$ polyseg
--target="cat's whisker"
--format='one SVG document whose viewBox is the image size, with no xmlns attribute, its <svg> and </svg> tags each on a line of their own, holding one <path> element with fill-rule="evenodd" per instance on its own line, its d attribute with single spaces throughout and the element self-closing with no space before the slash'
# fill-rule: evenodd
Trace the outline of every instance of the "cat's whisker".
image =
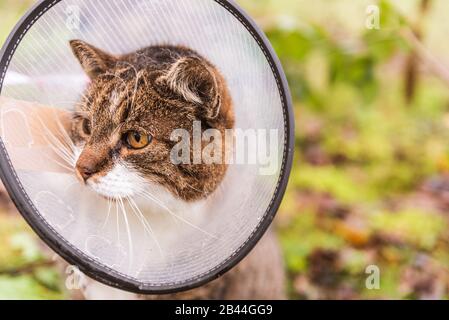
<svg viewBox="0 0 449 320">
<path fill-rule="evenodd" d="M 156 235 L 147 219 L 145 217 L 140 209 L 136 203 L 132 198 L 128 197 L 126 197 L 129 203 L 131 208 L 139 219 L 144 227 L 144 228 L 148 234 L 154 241 L 162 257 L 164 257 L 164 254 L 161 246 L 158 240 L 157 239 Z"/>
<path fill-rule="evenodd" d="M 65 141 L 71 151 L 73 152 L 75 148 L 75 146 L 67 131 L 64 127 L 59 117 L 53 111 L 53 113 L 55 116 L 56 123 L 58 127 L 58 128 L 62 135 L 64 139 L 63 143 Z"/>
<path fill-rule="evenodd" d="M 66 146 L 62 143 L 60 139 L 58 139 L 46 125 L 39 116 L 38 120 L 41 124 L 47 134 L 45 136 L 44 134 L 44 139 L 51 145 L 55 147 L 56 150 L 53 150 L 60 156 L 70 164 L 73 164 L 74 160 L 74 154 L 68 150 Z M 49 140 L 50 137 L 52 141 Z"/>
<path fill-rule="evenodd" d="M 61 148 L 53 144 L 52 141 L 51 141 L 46 138 L 45 139 L 49 146 L 60 158 L 66 162 L 66 165 L 63 165 L 68 167 L 70 171 L 73 171 L 74 169 L 74 160 L 71 156 L 70 158 L 66 153 L 65 154 Z M 46 157 L 50 160 L 54 160 L 52 161 L 58 162 L 57 160 L 49 157 Z"/>
<path fill-rule="evenodd" d="M 203 191 L 196 188 L 189 184 L 190 183 L 185 182 L 186 186 L 190 188 L 195 191 L 200 192 L 198 193 L 203 194 L 205 193 L 203 189 Z"/>
<path fill-rule="evenodd" d="M 137 205 L 130 196 L 125 196 L 125 198 L 129 203 L 132 209 L 135 210 L 134 207 L 136 207 L 138 211 L 139 215 L 143 217 L 143 213 L 141 212 L 137 206 Z M 146 222 L 144 227 L 145 227 L 146 230 L 150 231 L 150 233 L 153 233 L 152 227 L 151 226 L 146 219 L 143 221 L 141 222 Z"/>
<path fill-rule="evenodd" d="M 216 240 L 220 240 L 219 238 L 212 234 L 208 232 L 193 224 L 187 220 L 176 214 L 166 206 L 159 200 L 153 195 L 147 191 L 144 191 L 140 194 L 142 195 L 148 199 L 153 201 L 162 208 L 164 209 L 173 216 L 185 223 L 191 227 Z"/>
<path fill-rule="evenodd" d="M 136 189 L 141 191 L 137 191 L 136 194 L 144 195 L 141 193 L 144 192 L 147 182 L 144 178 L 140 177 L 139 176 L 140 180 L 136 186 Z M 159 201 L 159 205 L 157 202 L 158 206 L 159 206 L 163 205 L 162 201 L 157 198 L 153 195 L 152 195 L 151 194 L 146 197 L 152 196 L 154 198 L 149 199 L 153 202 Z M 171 215 L 170 215 L 174 222 L 178 225 L 179 221 L 175 216 Z"/>
<path fill-rule="evenodd" d="M 106 218 L 101 228 L 101 230 L 105 230 L 104 229 L 107 224 L 108 223 L 111 211 L 112 204 L 112 200 L 108 197 L 107 198 L 108 205 L 108 209 L 107 213 Z"/>
<path fill-rule="evenodd" d="M 44 139 L 53 150 L 56 153 L 64 160 L 69 163 L 71 162 L 69 160 L 68 162 L 69 156 L 69 155 L 65 149 L 64 146 L 58 145 L 56 145 L 60 143 L 54 139 L 58 139 L 50 132 L 48 132 L 48 137 L 47 135 L 43 135 Z M 42 126 L 44 126 L 44 130 L 47 131 L 48 129 L 43 123 Z"/>
<path fill-rule="evenodd" d="M 52 161 L 58 165 L 62 168 L 67 170 L 71 172 L 73 172 L 73 168 L 63 164 L 52 157 L 48 156 L 44 154 L 44 157 L 48 160 Z"/>
<path fill-rule="evenodd" d="M 63 160 L 68 164 L 66 166 L 70 168 L 70 172 L 74 170 L 73 159 L 67 157 L 61 150 L 61 149 L 53 145 L 51 142 L 47 141 L 48 142 L 51 149 Z M 55 162 L 58 162 L 56 161 L 58 160 L 54 159 Z M 50 160 L 52 159 L 50 158 L 49 158 Z"/>
<path fill-rule="evenodd" d="M 120 244 L 120 231 L 119 214 L 119 206 L 118 201 L 114 201 L 114 202 L 116 206 L 116 227 L 117 239 L 117 243 Z"/>
<path fill-rule="evenodd" d="M 150 224 L 148 223 L 147 223 L 146 219 L 142 219 L 144 218 L 140 215 L 137 215 L 137 213 L 132 204 L 130 200 L 132 199 L 128 197 L 126 198 L 130 203 L 130 205 L 132 209 L 134 214 L 138 217 L 139 220 L 142 224 L 146 233 L 152 237 L 153 232 Z"/>
<path fill-rule="evenodd" d="M 122 210 L 122 214 L 125 222 L 125 226 L 127 231 L 128 240 L 129 250 L 129 255 L 128 264 L 129 268 L 132 266 L 133 262 L 133 245 L 130 227 L 129 224 L 126 210 L 122 198 L 118 198 L 118 200 L 120 204 Z"/>
<path fill-rule="evenodd" d="M 92 102 L 90 96 L 89 98 L 86 94 L 82 93 L 81 92 L 81 97 L 87 101 L 89 103 L 91 103 Z"/>
<path fill-rule="evenodd" d="M 79 107 L 76 109 L 78 109 L 77 112 L 87 112 L 84 110 L 89 108 L 87 106 L 92 104 L 92 99 L 87 96 L 86 94 L 82 93 L 81 92 L 80 102 L 73 106 Z"/>
<path fill-rule="evenodd" d="M 68 134 L 64 129 L 61 123 L 60 129 L 62 136 L 65 139 L 60 143 L 65 142 L 64 147 L 65 145 L 65 148 L 60 150 L 63 151 L 66 156 L 69 163 L 74 167 L 76 163 L 76 158 L 75 153 L 76 147 L 73 143 Z M 58 126 L 59 128 L 59 123 Z"/>
</svg>

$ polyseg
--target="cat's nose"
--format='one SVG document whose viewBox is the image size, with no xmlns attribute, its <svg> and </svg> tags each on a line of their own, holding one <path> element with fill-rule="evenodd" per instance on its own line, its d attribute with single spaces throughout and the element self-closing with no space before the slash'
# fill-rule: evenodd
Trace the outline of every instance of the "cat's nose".
<svg viewBox="0 0 449 320">
<path fill-rule="evenodd" d="M 77 165 L 76 169 L 77 171 L 78 176 L 85 182 L 96 173 L 94 169 L 92 167 L 81 165 Z"/>
<path fill-rule="evenodd" d="M 78 177 L 84 182 L 85 182 L 94 175 L 100 171 L 99 166 L 100 162 L 96 153 L 86 148 L 81 154 L 76 164 L 76 173 Z"/>
</svg>

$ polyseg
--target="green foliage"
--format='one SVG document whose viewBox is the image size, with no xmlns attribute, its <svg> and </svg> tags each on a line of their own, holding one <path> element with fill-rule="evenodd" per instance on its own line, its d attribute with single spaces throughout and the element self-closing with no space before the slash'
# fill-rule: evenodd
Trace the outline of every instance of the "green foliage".
<svg viewBox="0 0 449 320">
<path fill-rule="evenodd" d="M 0 0 L 0 19 L 1 23 L 0 32 L 0 44 L 2 45 L 23 13 L 36 1 L 30 0 Z"/>
<path fill-rule="evenodd" d="M 446 219 L 439 215 L 412 209 L 408 209 L 408 210 L 396 212 L 382 212 L 371 215 L 371 221 L 373 230 L 394 234 L 408 243 L 417 247 L 423 250 L 432 250 L 435 246 L 442 235 L 449 227 L 447 219 Z"/>
<path fill-rule="evenodd" d="M 295 187 L 306 190 L 329 193 L 341 201 L 349 203 L 372 198 L 371 190 L 369 190 L 357 184 L 357 182 L 346 172 L 334 166 L 324 166 L 316 167 L 305 164 L 303 164 L 293 173 L 292 182 Z"/>
<path fill-rule="evenodd" d="M 449 265 L 447 238 L 448 218 L 444 211 L 435 208 L 442 205 L 434 196 L 422 191 L 422 185 L 432 176 L 445 176 L 449 170 L 449 108 L 449 91 L 446 84 L 432 75 L 419 73 L 416 84 L 415 98 L 409 103 L 405 98 L 404 88 L 406 60 L 412 48 L 401 36 L 402 29 L 409 27 L 409 23 L 391 1 L 379 1 L 382 28 L 370 30 L 362 27 L 356 30 L 333 29 L 297 12 L 288 13 L 302 20 L 296 27 L 287 29 L 276 23 L 269 24 L 267 33 L 284 66 L 294 96 L 297 122 L 297 153 L 289 190 L 280 213 L 281 224 L 280 231 L 290 277 L 292 281 L 292 297 L 297 297 L 295 283 L 304 281 L 304 275 L 309 275 L 316 266 L 308 265 L 308 258 L 321 250 L 334 250 L 341 259 L 338 265 L 331 268 L 342 280 L 340 287 L 350 287 L 356 297 L 379 298 L 418 298 L 430 293 L 421 292 L 418 277 L 414 272 L 415 262 L 424 251 L 432 261 L 431 272 L 438 273 Z M 364 267 L 373 263 L 381 268 L 381 290 L 367 290 L 364 285 Z M 337 288 L 325 288 L 309 282 L 305 295 L 302 291 L 299 297 L 314 297 L 315 289 L 334 298 L 339 294 Z M 343 205 L 349 213 L 341 220 L 329 217 Z M 413 208 L 415 198 L 423 199 L 429 208 Z M 438 286 L 425 280 L 430 292 Z M 390 207 L 392 199 L 396 205 L 395 209 Z"/>
<path fill-rule="evenodd" d="M 338 249 L 342 247 L 343 241 L 340 237 L 316 228 L 317 218 L 315 214 L 308 212 L 303 212 L 301 215 L 301 219 L 298 219 L 282 232 L 280 238 L 284 249 L 287 267 L 290 272 L 302 272 L 306 271 L 307 263 L 307 258 L 315 248 Z"/>
<path fill-rule="evenodd" d="M 37 246 L 36 239 L 31 236 L 31 234 L 26 226 L 24 221 L 18 219 L 12 216 L 4 215 L 0 213 L 0 243 L 5 244 L 0 251 L 0 272 L 3 270 L 13 270 L 27 264 L 38 263 L 44 260 L 40 250 Z"/>
<path fill-rule="evenodd" d="M 19 216 L 7 214 L 0 212 L 0 242 L 2 245 L 2 250 L 0 250 L 0 299 L 59 299 L 63 298 L 60 287 L 61 283 L 60 275 L 51 265 L 47 266 L 48 262 L 40 247 L 37 239 Z"/>
<path fill-rule="evenodd" d="M 27 300 L 40 300 L 49 299 L 53 300 L 62 298 L 61 294 L 57 292 L 50 290 L 44 286 L 41 285 L 34 277 L 29 275 L 17 277 L 7 276 L 0 276 L 0 300 L 10 299 L 13 300 L 19 299 L 18 300 L 24 299 Z"/>
<path fill-rule="evenodd" d="M 380 63 L 388 59 L 396 51 L 403 48 L 403 44 L 398 37 L 387 32 L 367 31 L 363 38 L 365 43 L 353 44 L 363 47 L 359 49 L 353 49 L 339 42 L 326 30 L 319 26 L 313 25 L 303 29 L 285 30 L 274 28 L 266 32 L 282 61 L 290 83 L 293 84 L 292 91 L 295 98 L 304 102 L 308 102 L 310 107 L 321 109 L 327 107 L 328 90 L 335 87 L 338 92 L 342 86 L 347 90 L 354 89 L 363 103 L 369 103 L 375 98 L 378 91 L 378 80 L 375 75 L 375 67 Z M 326 79 L 320 89 L 312 86 L 317 69 L 321 72 L 317 75 Z M 317 63 L 313 58 L 318 52 L 326 59 Z"/>
</svg>

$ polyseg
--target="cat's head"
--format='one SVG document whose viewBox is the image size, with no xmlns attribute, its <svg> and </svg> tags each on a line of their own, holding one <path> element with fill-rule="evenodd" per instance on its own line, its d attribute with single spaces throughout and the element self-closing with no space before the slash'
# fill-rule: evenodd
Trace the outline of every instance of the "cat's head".
<svg viewBox="0 0 449 320">
<path fill-rule="evenodd" d="M 206 197 L 215 190 L 222 180 L 226 171 L 225 163 L 207 164 L 175 164 L 170 157 L 171 150 L 177 142 L 170 139 L 172 132 L 177 129 L 184 129 L 192 135 L 193 121 L 201 121 L 202 130 L 213 128 L 222 132 L 233 127 L 234 121 L 231 98 L 224 79 L 215 67 L 195 52 L 186 48 L 171 46 L 162 46 L 150 47 L 124 56 L 114 56 L 79 40 L 72 40 L 70 44 L 73 52 L 91 81 L 76 109 L 72 129 L 72 136 L 80 152 L 75 168 L 79 178 L 99 194 L 109 198 L 122 198 L 139 194 L 149 185 L 160 185 L 174 195 L 186 201 L 192 201 Z M 192 154 L 193 143 L 189 147 Z"/>
</svg>

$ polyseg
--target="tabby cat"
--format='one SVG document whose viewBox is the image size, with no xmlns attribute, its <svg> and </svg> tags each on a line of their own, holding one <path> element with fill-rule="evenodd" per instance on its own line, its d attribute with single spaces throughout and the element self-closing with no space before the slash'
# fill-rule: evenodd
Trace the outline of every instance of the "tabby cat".
<svg viewBox="0 0 449 320">
<path fill-rule="evenodd" d="M 214 192 L 223 180 L 227 167 L 225 163 L 201 164 L 175 164 L 170 159 L 170 152 L 175 143 L 169 138 L 174 129 L 185 129 L 191 133 L 193 121 L 201 121 L 203 131 L 212 128 L 222 132 L 235 126 L 233 103 L 225 80 L 216 67 L 196 52 L 186 47 L 165 45 L 148 47 L 126 55 L 114 56 L 80 40 L 72 40 L 70 44 L 73 52 L 91 81 L 74 114 L 71 136 L 79 150 L 75 171 L 79 179 L 98 194 L 109 199 L 119 199 L 136 195 L 149 185 L 156 185 L 175 201 L 190 203 L 204 200 Z M 119 291 L 89 280 L 81 291 L 76 293 L 78 298 L 96 299 L 107 298 L 156 299 L 170 298 L 239 299 L 275 299 L 284 297 L 284 278 L 281 255 L 274 235 L 269 231 L 251 254 L 236 267 L 220 278 L 200 288 L 172 295 L 156 296 L 140 296 Z"/>
</svg>

